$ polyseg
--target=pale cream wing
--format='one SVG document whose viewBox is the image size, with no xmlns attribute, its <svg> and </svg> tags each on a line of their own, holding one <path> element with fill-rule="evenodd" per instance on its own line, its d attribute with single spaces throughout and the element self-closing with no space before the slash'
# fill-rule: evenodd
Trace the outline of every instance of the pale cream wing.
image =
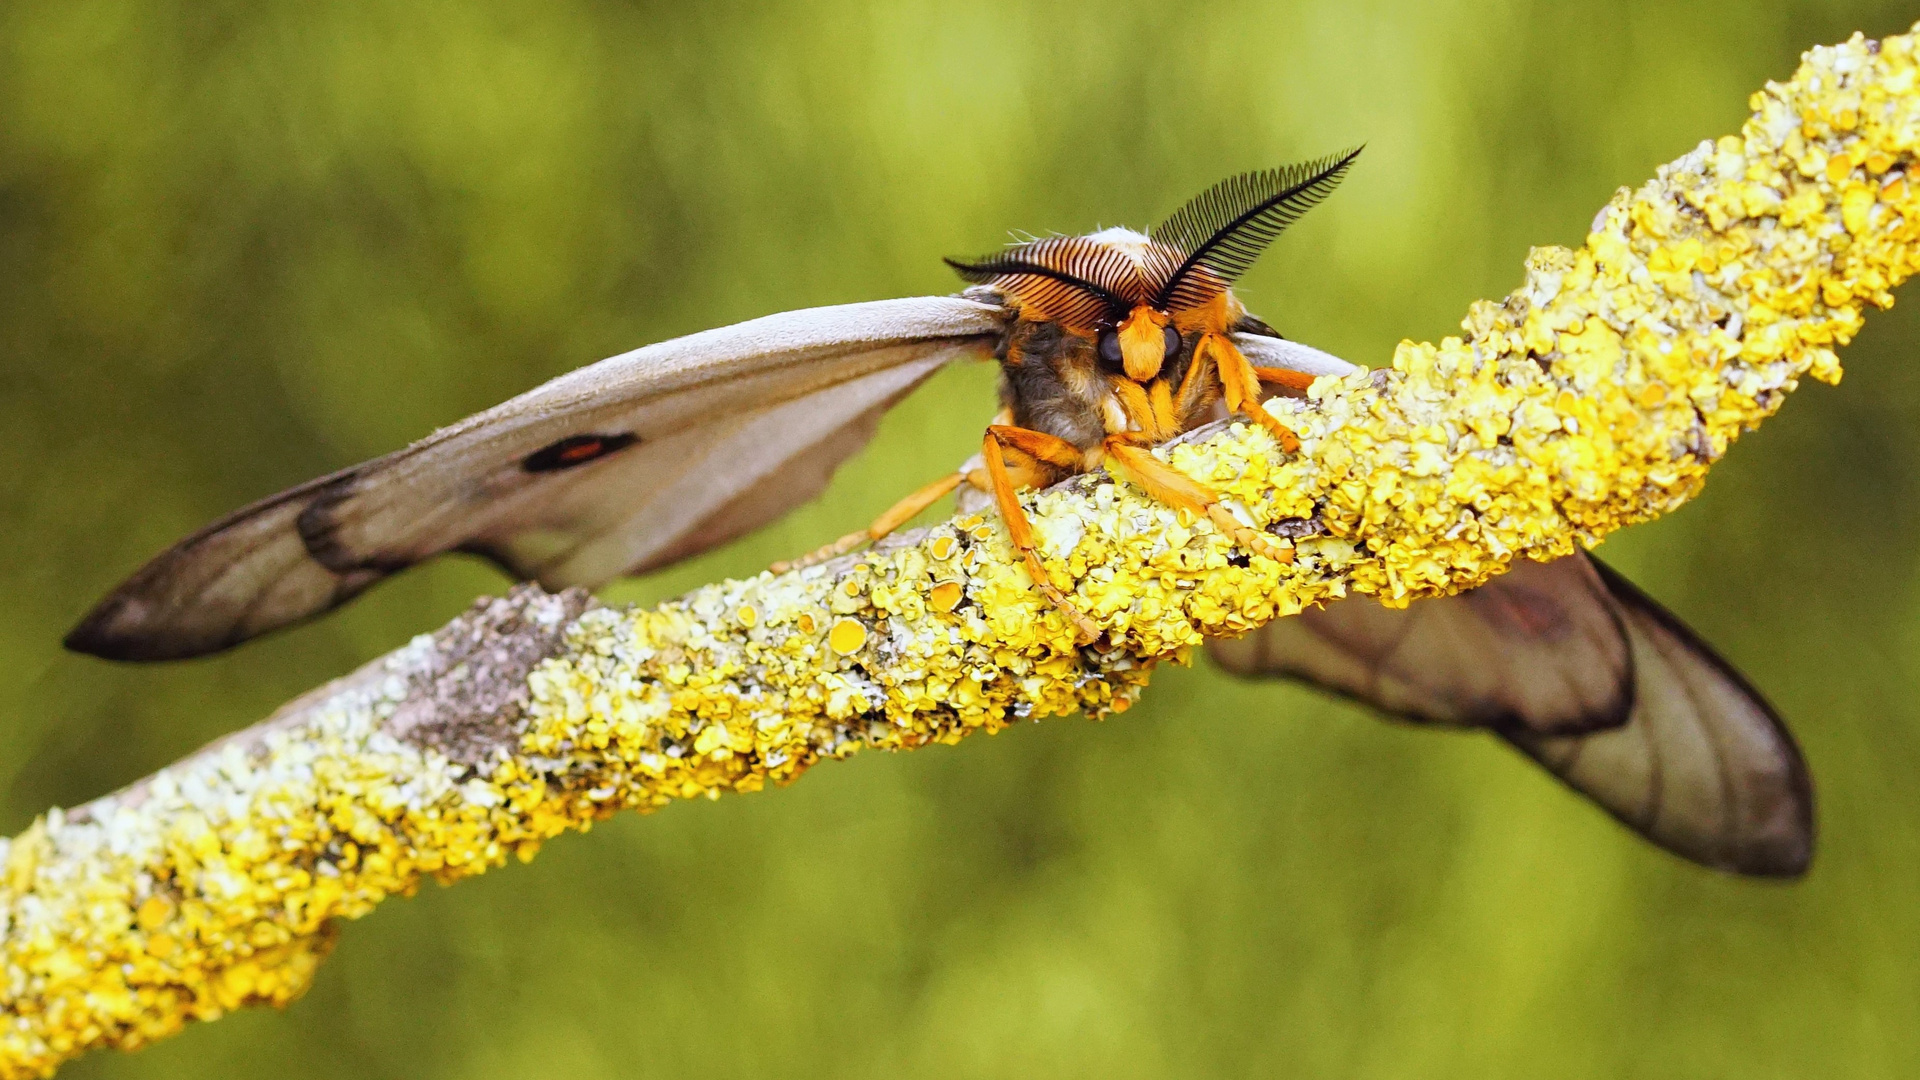
<svg viewBox="0 0 1920 1080">
<path fill-rule="evenodd" d="M 1507 729 L 1500 734 L 1625 823 L 1666 848 L 1703 865 L 1748 874 L 1791 878 L 1803 874 L 1811 862 L 1815 833 L 1812 782 L 1799 749 L 1779 716 L 1749 683 L 1674 616 L 1603 564 L 1599 567 L 1626 627 L 1634 652 L 1636 701 L 1626 726 L 1571 738 Z"/>
<path fill-rule="evenodd" d="M 1290 675 L 1339 691 L 1409 720 L 1490 727 L 1649 840 L 1702 865 L 1748 874 L 1789 877 L 1804 872 L 1811 857 L 1814 831 L 1811 784 L 1801 756 L 1785 726 L 1755 690 L 1675 618 L 1597 560 L 1577 555 L 1545 564 L 1526 563 L 1476 590 L 1394 611 L 1362 599 L 1345 601 L 1210 647 L 1224 667 L 1245 675 Z M 1558 628 L 1541 641 L 1517 640 L 1549 611 Z M 1438 642 L 1452 634 L 1471 647 Z M 1617 684 L 1625 694 L 1599 692 Z"/>
<path fill-rule="evenodd" d="M 1349 599 L 1274 622 L 1248 635 L 1208 643 L 1217 661 L 1229 671 L 1249 675 L 1291 675 L 1350 695 L 1392 714 L 1418 722 L 1567 733 L 1616 726 L 1624 722 L 1632 702 L 1632 658 L 1623 627 L 1599 575 L 1585 557 L 1574 557 L 1543 563 L 1524 560 L 1482 587 L 1453 597 L 1418 601 L 1405 609 L 1389 609 L 1368 598 Z"/>
<path fill-rule="evenodd" d="M 778 518 L 820 493 L 841 461 L 869 441 L 884 411 L 950 358 L 947 351 L 936 351 L 788 400 L 746 400 L 736 412 L 648 439 L 622 452 L 530 485 L 509 473 L 509 484 L 467 503 L 434 502 L 422 522 L 397 536 L 426 537 L 457 531 L 466 534 L 465 549 L 492 556 L 510 571 L 551 588 L 598 584 L 620 575 L 650 570 L 711 547 Z M 356 516 L 375 506 L 396 517 L 405 503 L 352 497 L 315 506 L 303 524 L 311 540 L 324 528 L 330 537 L 351 529 L 366 537 L 372 530 Z"/>
<path fill-rule="evenodd" d="M 1302 343 L 1264 334 L 1242 332 L 1233 334 L 1234 343 L 1255 366 L 1283 368 L 1312 375 L 1346 375 L 1363 369 L 1356 365 Z"/>
<path fill-rule="evenodd" d="M 204 654 L 327 610 L 386 575 L 446 550 L 476 551 L 550 587 L 589 585 L 685 557 L 763 524 L 817 493 L 840 461 L 866 442 L 883 410 L 938 368 L 960 356 L 987 357 L 1005 324 L 1005 309 L 956 297 L 927 297 L 788 312 L 649 346 L 572 372 L 397 452 L 249 506 L 159 555 L 96 607 L 66 639 L 70 648 L 119 659 L 168 659 Z"/>
</svg>

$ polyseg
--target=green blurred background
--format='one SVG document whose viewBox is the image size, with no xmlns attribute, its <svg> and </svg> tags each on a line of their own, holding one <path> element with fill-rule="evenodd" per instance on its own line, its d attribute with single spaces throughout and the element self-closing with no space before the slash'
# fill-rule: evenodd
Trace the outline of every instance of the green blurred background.
<svg viewBox="0 0 1920 1080">
<path fill-rule="evenodd" d="M 6 0 L 0 12 L 0 830 L 112 789 L 441 622 L 504 580 L 482 564 L 454 559 L 404 576 L 321 623 L 200 663 L 135 669 L 61 654 L 58 637 L 99 594 L 169 541 L 245 501 L 388 449 L 576 365 L 669 336 L 788 308 L 955 289 L 938 257 L 992 248 L 1008 233 L 1147 224 L 1222 175 L 1369 143 L 1345 189 L 1280 243 L 1245 282 L 1251 307 L 1290 335 L 1376 365 L 1400 338 L 1449 334 L 1471 300 L 1512 288 L 1529 243 L 1577 243 L 1603 200 L 1704 138 L 1738 130 L 1749 94 L 1816 43 L 1901 31 L 1917 12 L 1896 3 L 1423 2 L 1132 4 L 824 0 L 652 3 L 528 0 L 331 5 L 147 0 Z M 1489 739 L 1400 729 L 1301 689 L 1234 684 L 1206 666 L 1166 671 L 1137 710 L 1104 724 L 1062 719 L 958 746 L 828 765 L 790 789 L 625 818 L 552 844 L 535 863 L 386 905 L 347 931 L 310 995 L 288 1011 L 238 1014 L 132 1056 L 94 1055 L 67 1075 L 343 1077 L 1224 1077 L 1888 1077 L 1920 1074 L 1920 704 L 1920 381 L 1911 308 L 1872 320 L 1838 390 L 1811 385 L 1727 459 L 1697 505 L 1609 544 L 1605 552 L 1748 669 L 1800 734 L 1818 782 L 1823 845 L 1809 880 L 1784 888 L 1714 876 L 1647 847 Z M 990 370 L 949 371 L 904 405 L 822 500 L 760 535 L 609 595 L 649 601 L 801 551 L 849 528 L 968 452 L 991 405 Z"/>
</svg>

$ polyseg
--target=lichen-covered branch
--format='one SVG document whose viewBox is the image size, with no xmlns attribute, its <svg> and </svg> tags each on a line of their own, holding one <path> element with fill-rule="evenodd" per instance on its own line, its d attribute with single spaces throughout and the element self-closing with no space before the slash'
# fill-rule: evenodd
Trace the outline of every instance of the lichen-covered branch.
<svg viewBox="0 0 1920 1080">
<path fill-rule="evenodd" d="M 1552 557 L 1684 503 L 1737 434 L 1772 413 L 1800 377 L 1839 378 L 1836 353 L 1920 258 L 1920 187 L 1908 182 L 1920 145 L 1914 37 L 1814 49 L 1792 81 L 1760 91 L 1743 133 L 1704 144 L 1602 210 L 1583 249 L 1536 249 L 1521 287 L 1503 302 L 1474 305 L 1461 338 L 1399 347 L 1388 370 L 1318 381 L 1308 398 L 1269 405 L 1302 439 L 1301 453 L 1283 457 L 1263 429 L 1239 423 L 1163 450 L 1176 465 L 1227 494 L 1249 522 L 1294 540 L 1291 564 L 1243 554 L 1207 522 L 1186 520 L 1107 476 L 1086 476 L 1030 500 L 1051 575 L 1107 632 L 1097 647 L 1080 650 L 1011 554 L 997 519 L 958 519 L 828 566 L 713 585 L 653 610 L 596 609 L 584 596 L 520 589 L 127 790 L 41 821 L 0 848 L 0 1076 L 39 1075 L 90 1046 L 136 1046 L 243 1004 L 288 1002 L 305 988 L 340 918 L 362 915 L 387 896 L 482 871 L 619 810 L 761 787 L 864 747 L 904 749 L 999 729 L 1018 719 L 1124 710 L 1155 666 L 1209 635 L 1236 632 L 1355 591 L 1396 603 L 1477 585 L 1519 556 Z"/>
</svg>

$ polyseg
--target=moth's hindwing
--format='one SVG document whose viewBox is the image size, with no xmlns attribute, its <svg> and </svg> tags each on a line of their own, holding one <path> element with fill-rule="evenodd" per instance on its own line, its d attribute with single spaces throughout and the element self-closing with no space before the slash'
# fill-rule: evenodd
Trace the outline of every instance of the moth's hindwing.
<svg viewBox="0 0 1920 1080">
<path fill-rule="evenodd" d="M 1336 691 L 1413 722 L 1490 728 L 1636 831 L 1681 856 L 1715 868 L 1756 875 L 1793 876 L 1803 873 L 1811 858 L 1814 831 L 1811 783 L 1801 753 L 1775 712 L 1737 672 L 1659 605 L 1598 561 L 1581 554 L 1547 563 L 1520 562 L 1505 575 L 1459 596 L 1418 601 L 1403 610 L 1388 609 L 1367 598 L 1354 598 L 1278 621 L 1240 638 L 1208 643 L 1221 666 L 1241 675 L 1295 677 Z"/>
<path fill-rule="evenodd" d="M 1636 702 L 1627 724 L 1615 729 L 1570 738 L 1531 731 L 1502 731 L 1509 741 L 1633 828 L 1676 853 L 1720 869 L 1763 876 L 1796 877 L 1811 863 L 1815 834 L 1812 780 L 1794 738 L 1774 710 L 1743 676 L 1669 612 L 1597 559 L 1592 565 L 1606 584 L 1633 647 Z"/>
</svg>

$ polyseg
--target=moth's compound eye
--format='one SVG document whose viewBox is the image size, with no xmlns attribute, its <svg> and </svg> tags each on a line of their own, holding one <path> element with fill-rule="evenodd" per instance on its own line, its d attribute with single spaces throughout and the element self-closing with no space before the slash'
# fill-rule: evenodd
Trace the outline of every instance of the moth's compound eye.
<svg viewBox="0 0 1920 1080">
<path fill-rule="evenodd" d="M 1183 340 L 1180 334 L 1173 326 L 1170 325 L 1164 328 L 1165 338 L 1165 355 L 1168 360 L 1177 356 L 1183 344 Z"/>
<path fill-rule="evenodd" d="M 1097 356 L 1102 367 L 1115 374 L 1124 374 L 1124 359 L 1117 331 L 1113 329 L 1101 330 L 1097 339 Z"/>
</svg>

